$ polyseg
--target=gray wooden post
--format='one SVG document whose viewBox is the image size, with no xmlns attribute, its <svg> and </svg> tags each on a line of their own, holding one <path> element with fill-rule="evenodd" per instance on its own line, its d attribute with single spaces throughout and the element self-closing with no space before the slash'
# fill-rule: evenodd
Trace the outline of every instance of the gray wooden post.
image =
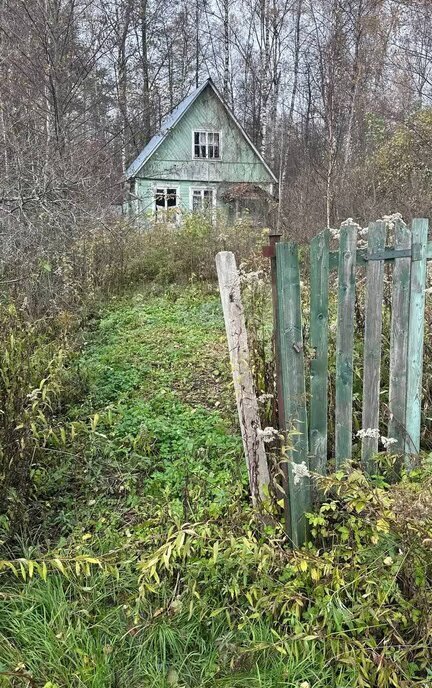
<svg viewBox="0 0 432 688">
<path fill-rule="evenodd" d="M 266 456 L 261 432 L 261 427 L 256 396 L 249 364 L 249 354 L 244 314 L 241 298 L 239 276 L 233 252 L 224 251 L 217 254 L 216 263 L 218 278 L 232 370 L 235 393 L 246 461 L 248 469 L 251 494 L 254 503 L 268 495 L 269 474 Z"/>
</svg>

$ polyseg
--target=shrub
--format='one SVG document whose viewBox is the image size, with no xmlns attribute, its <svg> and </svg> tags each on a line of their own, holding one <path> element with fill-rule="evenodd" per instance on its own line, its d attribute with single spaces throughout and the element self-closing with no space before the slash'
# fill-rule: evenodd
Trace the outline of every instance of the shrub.
<svg viewBox="0 0 432 688">
<path fill-rule="evenodd" d="M 56 340 L 41 328 L 41 323 L 30 324 L 14 306 L 0 306 L 0 344 L 2 352 L 0 374 L 0 521 L 4 529 L 9 532 L 22 526 L 25 510 L 23 506 L 28 501 L 32 488 L 32 473 L 46 447 L 47 442 L 54 431 L 52 423 L 59 408 L 65 374 L 65 364 L 68 352 L 67 340 Z"/>
</svg>

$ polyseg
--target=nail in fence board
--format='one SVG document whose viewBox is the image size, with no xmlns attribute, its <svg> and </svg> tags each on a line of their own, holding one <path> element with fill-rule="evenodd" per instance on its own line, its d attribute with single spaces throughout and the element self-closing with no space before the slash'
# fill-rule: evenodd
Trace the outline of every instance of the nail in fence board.
<svg viewBox="0 0 432 688">
<path fill-rule="evenodd" d="M 248 469 L 252 499 L 254 503 L 266 496 L 266 487 L 269 483 L 269 475 L 267 461 L 263 441 L 260 433 L 261 427 L 256 396 L 251 371 L 249 365 L 249 354 L 244 314 L 241 300 L 240 281 L 233 252 L 224 251 L 217 254 L 216 263 L 223 311 L 231 363 L 235 393 L 246 461 Z"/>
<path fill-rule="evenodd" d="M 408 329 L 410 302 L 410 281 L 411 257 L 395 258 L 392 279 L 390 350 L 389 399 L 389 412 L 388 437 L 396 439 L 397 443 L 388 448 L 390 452 L 397 453 L 403 453 L 405 445 L 406 431 L 406 404 L 408 349 Z M 403 221 L 397 221 L 395 227 L 395 250 L 407 250 L 411 248 L 411 233 Z"/>
<path fill-rule="evenodd" d="M 291 519 L 291 536 L 294 546 L 299 546 L 305 542 L 307 534 L 307 526 L 305 513 L 311 510 L 311 496 L 310 481 L 308 477 L 297 478 L 292 465 L 304 462 L 308 467 L 308 435 L 305 390 L 305 379 L 301 311 L 300 277 L 297 245 L 292 242 L 276 244 L 277 285 L 278 299 L 278 332 L 281 361 L 283 403 L 284 409 L 284 431 L 295 431 L 288 439 L 293 448 L 289 453 L 289 495 Z"/>
<path fill-rule="evenodd" d="M 384 279 L 384 260 L 371 260 L 367 262 L 366 275 L 366 295 L 365 318 L 364 347 L 362 429 L 378 429 L 379 423 L 380 377 L 383 299 Z M 386 225 L 382 221 L 369 224 L 368 237 L 368 257 L 384 251 L 386 240 Z M 363 437 L 362 442 L 362 462 L 366 471 L 370 473 L 374 472 L 373 456 L 378 452 L 378 437 Z"/>
<path fill-rule="evenodd" d="M 353 351 L 356 262 L 357 227 L 353 225 L 342 225 L 340 232 L 338 278 L 338 309 L 336 355 L 336 398 L 335 421 L 335 444 L 336 464 L 340 465 L 352 456 L 352 403 L 353 381 Z"/>
<path fill-rule="evenodd" d="M 312 471 L 322 475 L 326 474 L 327 454 L 327 444 L 328 384 L 328 305 L 329 283 L 329 230 L 324 230 L 311 241 L 310 256 L 310 344 L 314 351 L 310 366 L 310 466 Z"/>
<path fill-rule="evenodd" d="M 410 301 L 408 347 L 407 395 L 406 402 L 406 436 L 405 449 L 407 456 L 407 466 L 411 463 L 409 456 L 418 453 L 420 448 L 422 381 L 424 335 L 424 322 L 425 294 L 427 267 L 427 249 L 428 219 L 414 219 L 412 225 L 412 254 L 410 285 Z"/>
</svg>

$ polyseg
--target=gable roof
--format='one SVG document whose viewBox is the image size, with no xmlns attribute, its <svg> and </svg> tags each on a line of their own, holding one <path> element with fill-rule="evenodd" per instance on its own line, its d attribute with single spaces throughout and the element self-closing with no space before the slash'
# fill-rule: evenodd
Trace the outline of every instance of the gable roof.
<svg viewBox="0 0 432 688">
<path fill-rule="evenodd" d="M 158 133 L 153 136 L 133 162 L 128 167 L 125 174 L 127 179 L 134 177 L 159 147 L 166 137 L 205 89 L 208 85 L 219 100 L 231 119 L 260 160 L 274 181 L 278 182 L 276 177 L 264 159 L 230 109 L 215 86 L 211 78 L 208 78 L 205 82 L 180 102 L 178 106 L 169 114 L 163 118 L 161 127 Z"/>
</svg>

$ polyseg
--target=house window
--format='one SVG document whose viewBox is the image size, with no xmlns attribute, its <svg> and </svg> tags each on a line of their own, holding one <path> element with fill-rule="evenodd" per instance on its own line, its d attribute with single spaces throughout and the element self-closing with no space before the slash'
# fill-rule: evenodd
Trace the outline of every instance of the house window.
<svg viewBox="0 0 432 688">
<path fill-rule="evenodd" d="M 159 187 L 155 191 L 155 207 L 156 217 L 160 214 L 164 214 L 168 209 L 177 207 L 177 188 Z"/>
<path fill-rule="evenodd" d="M 192 189 L 192 210 L 195 211 L 202 212 L 213 208 L 214 200 L 214 189 L 202 188 L 200 189 Z"/>
<path fill-rule="evenodd" d="M 194 158 L 201 159 L 220 159 L 220 132 L 194 131 Z"/>
</svg>

